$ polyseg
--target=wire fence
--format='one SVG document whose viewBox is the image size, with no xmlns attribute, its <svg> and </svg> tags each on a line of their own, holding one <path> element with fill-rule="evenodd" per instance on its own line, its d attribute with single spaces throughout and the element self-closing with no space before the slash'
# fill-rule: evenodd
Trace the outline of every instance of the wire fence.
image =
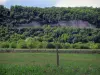
<svg viewBox="0 0 100 75">
<path fill-rule="evenodd" d="M 11 49 L 13 48 L 10 49 L 6 48 L 8 49 L 1 48 L 0 51 L 0 53 L 12 53 L 10 52 L 15 53 L 28 53 L 26 52 L 31 53 L 56 53 L 56 49 Z M 100 49 L 58 49 L 58 52 L 61 53 L 77 53 L 90 54 L 100 54 Z"/>
</svg>

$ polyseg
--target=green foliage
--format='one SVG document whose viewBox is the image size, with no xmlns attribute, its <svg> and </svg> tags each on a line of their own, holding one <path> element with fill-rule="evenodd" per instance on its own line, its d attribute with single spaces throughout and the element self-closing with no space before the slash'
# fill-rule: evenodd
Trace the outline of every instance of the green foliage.
<svg viewBox="0 0 100 75">
<path fill-rule="evenodd" d="M 73 48 L 71 47 L 73 46 L 69 43 L 65 43 L 64 46 L 65 49 Z"/>
<path fill-rule="evenodd" d="M 93 42 L 89 42 L 87 45 L 91 48 L 89 49 L 98 49 L 98 44 L 97 44 Z"/>
<path fill-rule="evenodd" d="M 56 65 L 56 54 L 54 53 L 0 53 L 0 75 L 99 75 L 100 73 L 100 54 L 69 54 L 63 53 L 59 54 L 60 59 L 60 63 L 58 68 Z"/>
<path fill-rule="evenodd" d="M 6 8 L 2 5 L 0 5 L 0 15 L 1 15 L 0 19 L 0 23 L 1 25 L 5 24 L 6 25 L 10 25 L 10 27 L 16 26 L 15 27 L 19 25 L 19 24 L 28 23 L 33 22 L 31 21 L 36 21 L 40 22 L 40 21 L 44 24 L 53 23 L 57 23 L 58 21 L 65 20 L 67 21 L 72 20 L 82 20 L 87 21 L 92 24 L 95 25 L 95 26 L 100 28 L 100 8 L 86 7 L 67 7 L 69 8 L 61 7 L 62 8 L 56 7 L 45 8 L 31 7 L 27 7 L 15 5 L 16 6 L 11 6 L 11 8 L 10 9 Z"/>
<path fill-rule="evenodd" d="M 81 44 L 80 47 L 80 49 L 89 49 L 91 48 L 87 45 L 89 44 Z"/>
<path fill-rule="evenodd" d="M 26 42 L 23 40 L 19 40 L 17 43 L 17 48 L 22 48 L 23 49 L 27 48 Z"/>
<path fill-rule="evenodd" d="M 16 33 L 12 35 L 11 34 L 10 39 L 11 41 L 15 41 L 19 40 L 24 39 L 24 36 Z"/>
<path fill-rule="evenodd" d="M 56 47 L 56 43 L 58 43 L 58 48 L 63 48 L 72 49 L 70 48 L 79 49 L 98 49 L 100 48 L 99 46 L 100 42 L 99 41 L 100 39 L 98 38 L 100 33 L 100 29 L 90 29 L 86 28 L 88 29 L 83 28 L 85 29 L 76 28 L 60 27 L 54 27 L 46 26 L 40 27 L 34 28 L 36 27 L 30 28 L 24 28 L 20 29 L 21 34 L 20 32 L 19 34 L 19 29 L 8 29 L 7 31 L 7 28 L 1 26 L 0 31 L 1 35 L 0 33 L 1 38 L 0 36 L 1 47 L 3 47 L 2 44 L 2 42 L 4 42 L 8 41 L 9 43 L 9 47 L 14 48 L 27 48 L 31 49 L 36 48 L 54 48 Z M 13 34 L 8 34 L 11 33 Z M 24 41 L 19 41 L 22 40 Z"/>
<path fill-rule="evenodd" d="M 98 49 L 100 49 L 100 43 L 96 44 L 98 45 Z"/>
<path fill-rule="evenodd" d="M 34 48 L 34 39 L 30 37 L 25 40 L 25 41 L 27 45 L 27 48 L 32 49 L 30 48 Z"/>
<path fill-rule="evenodd" d="M 28 66 L 24 65 L 20 66 L 21 65 L 6 65 L 8 64 L 4 65 L 0 65 L 0 74 L 3 75 L 7 75 L 5 74 L 9 75 L 7 74 L 12 75 L 20 75 L 18 74 L 23 75 L 24 73 L 24 75 L 28 74 L 27 75 L 37 74 L 35 75 L 62 75 L 60 74 L 67 75 L 79 75 L 84 74 L 95 75 L 93 74 L 98 75 L 100 74 L 100 68 L 99 70 L 100 66 L 94 65 L 96 66 L 91 65 L 93 66 L 84 64 L 83 65 L 77 64 L 76 63 L 77 66 L 75 66 L 75 65 L 71 63 L 71 65 L 67 64 L 67 66 L 62 66 L 56 67 L 58 66 L 48 64 L 45 66 L 40 66 L 34 65 L 36 66 L 32 65 L 33 66 L 26 65 Z M 81 65 L 79 66 L 77 65 Z"/>
<path fill-rule="evenodd" d="M 55 45 L 56 48 L 56 46 L 61 49 L 62 47 L 61 43 L 57 42 Z"/>
<path fill-rule="evenodd" d="M 47 48 L 51 48 L 49 49 L 56 48 L 54 44 L 52 43 L 48 43 L 46 47 Z"/>
<path fill-rule="evenodd" d="M 44 41 L 42 43 L 42 47 L 45 48 L 47 47 L 48 42 Z"/>
<path fill-rule="evenodd" d="M 17 48 L 17 42 L 11 42 L 10 44 L 10 48 Z"/>
<path fill-rule="evenodd" d="M 77 44 L 72 44 L 72 48 L 75 49 L 80 49 L 80 44 L 76 43 Z"/>
<path fill-rule="evenodd" d="M 75 49 L 90 49 L 90 47 L 86 44 L 88 43 L 79 43 L 81 42 L 73 44 L 72 43 L 72 48 Z"/>
<path fill-rule="evenodd" d="M 100 26 L 100 8 L 84 7 L 60 8 L 56 7 L 46 8 L 26 7 L 20 6 L 11 6 L 10 10 L 6 8 L 2 5 L 0 5 L 0 42 L 1 42 L 0 45 L 1 48 L 7 48 L 11 47 L 12 48 L 30 48 L 28 49 L 35 48 L 55 48 L 56 46 L 56 42 L 58 42 L 58 48 L 65 48 L 70 49 L 68 48 L 81 49 L 100 49 L 100 29 L 96 29 L 99 28 Z M 80 20 L 87 21 L 92 24 L 96 26 L 97 28 L 93 29 L 87 28 L 73 28 L 69 27 L 51 26 L 46 24 L 49 24 L 56 23 L 62 20 L 67 20 L 65 21 L 72 20 Z M 42 23 L 44 25 L 40 27 L 23 28 L 18 28 L 18 25 L 25 23 L 30 23 L 33 21 L 37 21 Z M 22 40 L 24 41 L 21 41 Z M 80 42 L 82 43 L 79 43 Z"/>
<path fill-rule="evenodd" d="M 1 48 L 9 48 L 9 42 L 1 42 L 0 45 Z"/>
</svg>

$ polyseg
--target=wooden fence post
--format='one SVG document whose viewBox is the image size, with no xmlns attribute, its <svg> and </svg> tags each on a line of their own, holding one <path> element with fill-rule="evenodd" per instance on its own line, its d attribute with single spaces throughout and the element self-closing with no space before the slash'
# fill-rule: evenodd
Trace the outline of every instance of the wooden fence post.
<svg viewBox="0 0 100 75">
<path fill-rule="evenodd" d="M 58 52 L 59 54 L 58 47 L 58 46 L 56 46 L 57 58 L 57 66 L 59 66 L 59 55 Z"/>
</svg>

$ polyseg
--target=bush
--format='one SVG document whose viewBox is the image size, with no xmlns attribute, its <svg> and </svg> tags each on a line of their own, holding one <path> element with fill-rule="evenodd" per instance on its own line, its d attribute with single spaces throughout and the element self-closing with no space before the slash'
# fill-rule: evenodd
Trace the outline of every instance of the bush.
<svg viewBox="0 0 100 75">
<path fill-rule="evenodd" d="M 17 48 L 23 48 L 21 49 L 27 48 L 27 45 L 25 41 L 23 40 L 19 40 L 17 43 Z"/>
<path fill-rule="evenodd" d="M 9 48 L 9 42 L 2 42 L 0 45 L 1 48 Z"/>
<path fill-rule="evenodd" d="M 72 44 L 72 48 L 76 49 L 80 49 L 80 44 L 76 43 L 74 44 Z"/>
<path fill-rule="evenodd" d="M 79 42 L 79 43 L 72 44 L 72 48 L 77 49 L 89 49 L 90 48 L 88 44 L 87 46 L 87 43 L 83 43 Z"/>
<path fill-rule="evenodd" d="M 34 46 L 33 42 L 26 42 L 27 44 L 27 48 L 32 49 L 30 48 L 34 48 Z"/>
<path fill-rule="evenodd" d="M 11 42 L 10 44 L 10 48 L 16 48 L 17 47 L 17 43 L 15 42 Z"/>
<path fill-rule="evenodd" d="M 39 41 L 37 48 L 43 48 L 43 44 L 40 42 Z"/>
<path fill-rule="evenodd" d="M 42 43 L 38 41 L 34 41 L 33 45 L 35 49 L 36 48 L 40 48 L 38 47 L 42 44 L 39 43 Z"/>
<path fill-rule="evenodd" d="M 80 49 L 90 49 L 90 47 L 86 44 L 81 44 L 80 47 Z"/>
<path fill-rule="evenodd" d="M 100 49 L 100 43 L 96 44 L 98 45 L 97 49 Z"/>
<path fill-rule="evenodd" d="M 49 42 L 44 41 L 41 43 L 43 48 L 46 48 L 48 43 Z"/>
<path fill-rule="evenodd" d="M 57 43 L 55 46 L 57 45 L 59 49 L 60 48 L 61 50 L 62 46 L 61 43 Z"/>
<path fill-rule="evenodd" d="M 88 45 L 90 49 L 98 49 L 98 44 L 93 42 L 90 42 L 86 44 Z"/>
<path fill-rule="evenodd" d="M 51 48 L 49 49 L 54 48 L 55 48 L 55 45 L 51 43 L 48 43 L 46 47 L 47 48 Z"/>
<path fill-rule="evenodd" d="M 66 49 L 70 49 L 71 48 L 71 44 L 69 43 L 65 43 L 64 48 Z"/>
<path fill-rule="evenodd" d="M 35 48 L 35 45 L 34 45 L 36 41 L 33 39 L 35 38 L 29 37 L 28 38 L 27 37 L 25 41 L 27 45 L 27 48 L 32 49 L 30 48 Z"/>
</svg>

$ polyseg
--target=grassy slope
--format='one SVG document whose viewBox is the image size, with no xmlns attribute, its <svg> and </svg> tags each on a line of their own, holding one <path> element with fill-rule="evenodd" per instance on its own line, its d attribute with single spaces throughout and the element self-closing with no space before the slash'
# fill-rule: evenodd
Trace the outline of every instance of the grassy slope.
<svg viewBox="0 0 100 75">
<path fill-rule="evenodd" d="M 55 53 L 0 53 L 0 75 L 11 75 L 15 74 L 16 75 L 23 75 L 21 74 L 26 75 L 24 74 L 29 75 L 67 75 L 65 74 L 72 75 L 100 75 L 100 55 L 98 54 L 60 54 L 60 66 L 58 69 L 56 66 L 56 57 Z M 38 65 L 40 66 L 37 66 Z"/>
</svg>

